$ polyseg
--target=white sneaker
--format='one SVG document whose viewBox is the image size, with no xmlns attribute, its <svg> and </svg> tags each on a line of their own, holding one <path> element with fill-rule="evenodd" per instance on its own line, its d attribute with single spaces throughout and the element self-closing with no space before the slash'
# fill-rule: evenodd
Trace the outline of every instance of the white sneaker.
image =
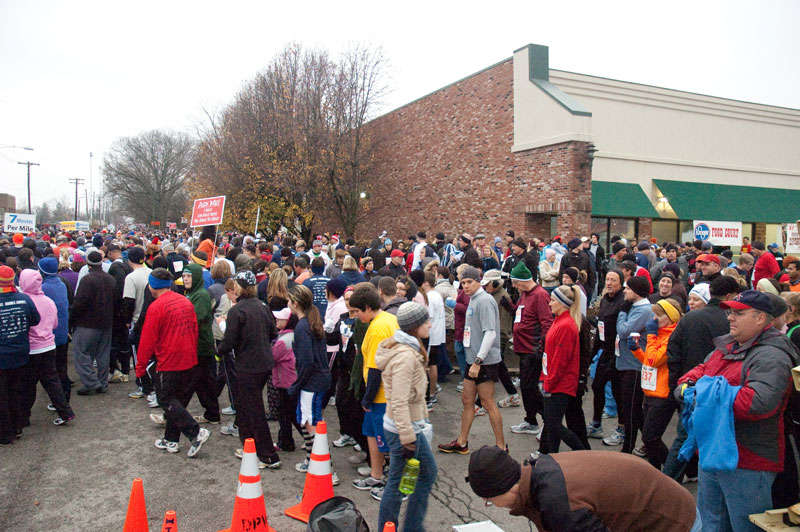
<svg viewBox="0 0 800 532">
<path fill-rule="evenodd" d="M 442 390 L 442 387 L 437 383 L 435 386 L 435 393 L 439 394 Z"/>
<path fill-rule="evenodd" d="M 475 416 L 485 416 L 487 413 L 486 409 L 482 407 L 478 407 L 476 404 L 475 409 Z"/>
<path fill-rule="evenodd" d="M 155 447 L 159 449 L 168 451 L 170 453 L 178 453 L 179 451 L 178 442 L 171 442 L 164 439 L 160 439 L 155 441 Z"/>
<path fill-rule="evenodd" d="M 525 421 L 517 425 L 511 426 L 511 432 L 518 434 L 527 434 L 536 435 L 541 432 L 541 427 L 538 425 L 532 425 Z"/>
<path fill-rule="evenodd" d="M 160 425 L 164 425 L 165 423 L 165 419 L 163 414 L 150 414 L 150 417 L 151 421 L 155 423 Z"/>
<path fill-rule="evenodd" d="M 520 386 L 520 379 L 519 377 L 516 377 L 512 378 L 512 384 L 517 388 L 521 387 Z"/>
<path fill-rule="evenodd" d="M 196 438 L 192 443 L 191 447 L 187 452 L 187 456 L 191 458 L 195 457 L 201 448 L 203 444 L 207 441 L 211 433 L 208 429 L 200 428 L 198 434 Z"/>
<path fill-rule="evenodd" d="M 456 387 L 456 391 L 460 393 L 461 392 L 463 392 L 463 381 L 461 381 Z"/>
<path fill-rule="evenodd" d="M 234 408 L 229 406 L 221 409 L 221 414 L 228 415 L 234 415 L 237 413 L 236 412 Z"/>
<path fill-rule="evenodd" d="M 363 450 L 360 445 L 361 444 L 356 443 L 355 447 L 354 445 L 354 450 L 360 453 L 360 452 L 364 451 Z"/>
<path fill-rule="evenodd" d="M 121 371 L 115 369 L 112 375 L 109 379 L 110 384 L 111 383 L 121 383 L 123 375 Z"/>
<path fill-rule="evenodd" d="M 309 461 L 307 457 L 302 462 L 295 465 L 296 472 L 297 471 L 303 473 L 307 473 L 309 465 Z"/>
<path fill-rule="evenodd" d="M 348 446 L 352 446 L 356 445 L 356 440 L 352 437 L 343 433 L 340 438 L 332 442 L 335 447 L 340 448 Z"/>
<path fill-rule="evenodd" d="M 220 433 L 224 435 L 229 435 L 239 437 L 239 429 L 235 426 L 233 422 L 227 424 L 220 427 Z"/>
<path fill-rule="evenodd" d="M 137 390 L 128 394 L 128 398 L 137 399 L 142 398 L 146 395 L 140 390 L 142 389 L 137 389 Z"/>
<path fill-rule="evenodd" d="M 157 399 L 156 394 L 155 392 L 148 393 L 146 397 L 148 402 L 151 402 L 156 400 Z"/>
<path fill-rule="evenodd" d="M 508 395 L 506 398 L 499 401 L 498 404 L 499 408 L 517 407 L 521 405 L 521 401 L 518 393 L 512 395 Z"/>
<path fill-rule="evenodd" d="M 206 423 L 215 425 L 220 423 L 220 421 L 211 421 L 205 418 L 204 415 L 196 415 L 192 418 L 199 424 L 204 424 Z"/>
<path fill-rule="evenodd" d="M 363 464 L 366 460 L 366 453 L 360 452 L 356 454 L 349 457 L 348 458 L 348 462 L 353 465 Z"/>
<path fill-rule="evenodd" d="M 332 472 L 332 485 L 335 486 L 339 485 L 340 484 L 340 480 L 336 472 Z"/>
<path fill-rule="evenodd" d="M 380 479 L 376 479 L 370 475 L 371 476 L 361 479 L 353 479 L 353 486 L 358 490 L 370 490 L 375 487 L 382 487 L 386 484 Z"/>
<path fill-rule="evenodd" d="M 357 470 L 358 474 L 362 476 L 366 477 L 371 475 L 371 467 L 369 466 L 359 466 Z"/>
<path fill-rule="evenodd" d="M 334 396 L 333 396 L 329 399 L 328 404 L 328 406 L 335 407 L 336 403 L 336 400 Z"/>
<path fill-rule="evenodd" d="M 621 445 L 624 441 L 624 433 L 620 429 L 616 429 L 611 435 L 603 439 L 602 441 L 604 445 L 611 446 Z"/>
</svg>

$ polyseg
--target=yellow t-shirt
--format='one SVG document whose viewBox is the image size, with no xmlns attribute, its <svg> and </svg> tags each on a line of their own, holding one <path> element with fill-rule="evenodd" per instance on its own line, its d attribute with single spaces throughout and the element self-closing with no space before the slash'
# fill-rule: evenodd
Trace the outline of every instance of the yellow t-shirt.
<svg viewBox="0 0 800 532">
<path fill-rule="evenodd" d="M 363 340 L 361 349 L 364 360 L 363 377 L 366 384 L 368 372 L 370 368 L 377 369 L 375 359 L 378 346 L 382 341 L 393 336 L 396 330 L 399 328 L 396 316 L 388 312 L 382 311 L 371 322 Z M 382 384 L 373 402 L 376 403 L 386 403 L 385 393 Z"/>
</svg>

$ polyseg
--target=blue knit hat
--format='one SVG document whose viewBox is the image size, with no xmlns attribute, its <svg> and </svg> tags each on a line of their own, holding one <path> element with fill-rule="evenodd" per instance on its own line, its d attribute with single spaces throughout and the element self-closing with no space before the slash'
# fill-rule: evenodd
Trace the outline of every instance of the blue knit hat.
<svg viewBox="0 0 800 532">
<path fill-rule="evenodd" d="M 46 276 L 52 276 L 57 275 L 58 271 L 58 260 L 54 257 L 47 257 L 39 260 L 38 267 L 43 277 Z"/>
</svg>

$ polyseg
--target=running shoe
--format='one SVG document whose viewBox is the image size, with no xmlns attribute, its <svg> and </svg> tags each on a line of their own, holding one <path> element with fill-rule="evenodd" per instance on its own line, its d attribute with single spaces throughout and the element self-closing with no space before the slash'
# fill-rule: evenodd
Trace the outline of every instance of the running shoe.
<svg viewBox="0 0 800 532">
<path fill-rule="evenodd" d="M 468 442 L 463 445 L 459 444 L 457 440 L 453 440 L 453 441 L 445 444 L 441 444 L 437 447 L 441 452 L 450 453 L 455 453 L 464 455 L 469 453 Z"/>
<path fill-rule="evenodd" d="M 195 457 L 200 450 L 202 446 L 209 438 L 211 433 L 208 429 L 200 428 L 197 436 L 193 442 L 190 448 L 187 452 L 187 456 L 191 458 Z"/>
<path fill-rule="evenodd" d="M 239 428 L 234 425 L 234 421 L 229 423 L 221 426 L 220 429 L 220 433 L 224 435 L 228 435 L 232 436 L 239 437 Z"/>
<path fill-rule="evenodd" d="M 333 486 L 337 486 L 340 484 L 340 480 L 337 473 L 335 472 L 336 471 L 332 472 L 332 484 Z"/>
<path fill-rule="evenodd" d="M 610 435 L 602 440 L 604 445 L 611 446 L 621 445 L 624 441 L 625 436 L 623 431 L 618 428 Z"/>
<path fill-rule="evenodd" d="M 478 407 L 476 404 L 475 406 L 475 416 L 484 416 L 488 413 L 487 412 L 484 407 Z"/>
<path fill-rule="evenodd" d="M 120 370 L 115 369 L 109 380 L 110 383 L 121 383 L 122 381 L 123 374 Z"/>
<path fill-rule="evenodd" d="M 357 468 L 357 471 L 359 475 L 366 477 L 371 475 L 371 467 L 366 465 L 365 466 L 361 466 Z"/>
<path fill-rule="evenodd" d="M 47 410 L 50 411 L 54 412 L 58 410 L 51 404 L 48 404 L 47 406 Z"/>
<path fill-rule="evenodd" d="M 376 500 L 381 501 L 384 491 L 385 487 L 377 487 L 370 490 L 370 495 Z M 402 502 L 408 501 L 408 495 L 403 495 Z"/>
<path fill-rule="evenodd" d="M 520 386 L 520 379 L 519 377 L 516 377 L 512 378 L 512 384 L 517 388 L 521 387 Z"/>
<path fill-rule="evenodd" d="M 356 440 L 352 437 L 343 433 L 340 438 L 332 442 L 335 447 L 340 448 L 348 446 L 352 446 L 356 445 Z"/>
<path fill-rule="evenodd" d="M 366 460 L 366 453 L 362 452 L 360 452 L 356 454 L 349 457 L 348 458 L 348 462 L 353 465 L 357 465 L 365 462 Z"/>
<path fill-rule="evenodd" d="M 75 415 L 72 415 L 66 418 L 58 417 L 53 421 L 54 425 L 59 426 L 64 425 L 71 421 L 75 419 Z"/>
<path fill-rule="evenodd" d="M 587 436 L 590 438 L 595 438 L 600 439 L 604 438 L 604 434 L 602 426 L 596 426 L 590 423 L 586 427 Z"/>
<path fill-rule="evenodd" d="M 170 453 L 178 453 L 180 450 L 177 442 L 171 442 L 164 439 L 160 439 L 155 441 L 155 447 L 159 449 L 168 451 Z"/>
<path fill-rule="evenodd" d="M 383 480 L 377 479 L 371 476 L 361 479 L 353 479 L 353 486 L 358 490 L 370 490 L 375 487 L 383 487 L 385 484 Z"/>
<path fill-rule="evenodd" d="M 442 390 L 442 387 L 437 383 L 435 386 L 435 393 L 439 394 Z"/>
<path fill-rule="evenodd" d="M 456 391 L 460 393 L 461 392 L 463 392 L 463 381 L 460 381 L 458 385 L 456 387 Z"/>
<path fill-rule="evenodd" d="M 197 416 L 193 416 L 193 418 L 196 422 L 200 424 L 204 424 L 208 423 L 209 424 L 216 425 L 221 424 L 219 420 L 215 421 L 209 420 L 202 415 L 195 415 Z"/>
<path fill-rule="evenodd" d="M 151 421 L 155 423 L 160 425 L 164 425 L 165 423 L 165 419 L 163 414 L 150 414 L 149 418 L 150 417 Z"/>
<path fill-rule="evenodd" d="M 228 415 L 235 415 L 236 411 L 233 407 L 229 406 L 222 409 L 221 410 L 221 414 Z"/>
<path fill-rule="evenodd" d="M 307 473 L 309 465 L 309 460 L 310 459 L 306 458 L 301 463 L 297 463 L 295 466 L 296 471 L 303 473 Z"/>
<path fill-rule="evenodd" d="M 644 446 L 639 446 L 641 447 L 635 448 L 632 452 L 632 454 L 639 457 L 646 458 L 646 452 Z"/>
<path fill-rule="evenodd" d="M 513 395 L 509 395 L 505 398 L 499 401 L 498 404 L 499 408 L 517 407 L 521 405 L 521 401 L 518 393 Z"/>
<path fill-rule="evenodd" d="M 145 395 L 141 389 L 139 389 L 135 391 L 128 394 L 129 399 L 130 398 L 135 399 L 143 398 Z"/>
<path fill-rule="evenodd" d="M 517 425 L 513 425 L 510 429 L 512 433 L 521 434 L 527 434 L 536 435 L 541 432 L 541 427 L 535 424 L 531 424 L 526 421 L 524 421 Z"/>
</svg>

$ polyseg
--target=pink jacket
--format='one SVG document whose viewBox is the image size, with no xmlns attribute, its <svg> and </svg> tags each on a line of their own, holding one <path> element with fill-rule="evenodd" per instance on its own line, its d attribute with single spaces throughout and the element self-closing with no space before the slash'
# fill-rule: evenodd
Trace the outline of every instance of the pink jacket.
<svg viewBox="0 0 800 532">
<path fill-rule="evenodd" d="M 295 365 L 295 358 L 292 347 L 294 331 L 290 329 L 285 329 L 281 331 L 272 348 L 272 354 L 275 364 L 271 375 L 273 383 L 276 388 L 287 389 L 297 380 Z"/>
<path fill-rule="evenodd" d="M 42 292 L 42 276 L 37 270 L 25 269 L 20 275 L 20 289 L 33 300 L 35 306 L 41 317 L 39 324 L 30 328 L 29 333 L 30 350 L 33 355 L 55 349 L 55 338 L 54 331 L 58 324 L 57 307 L 53 301 Z"/>
</svg>

